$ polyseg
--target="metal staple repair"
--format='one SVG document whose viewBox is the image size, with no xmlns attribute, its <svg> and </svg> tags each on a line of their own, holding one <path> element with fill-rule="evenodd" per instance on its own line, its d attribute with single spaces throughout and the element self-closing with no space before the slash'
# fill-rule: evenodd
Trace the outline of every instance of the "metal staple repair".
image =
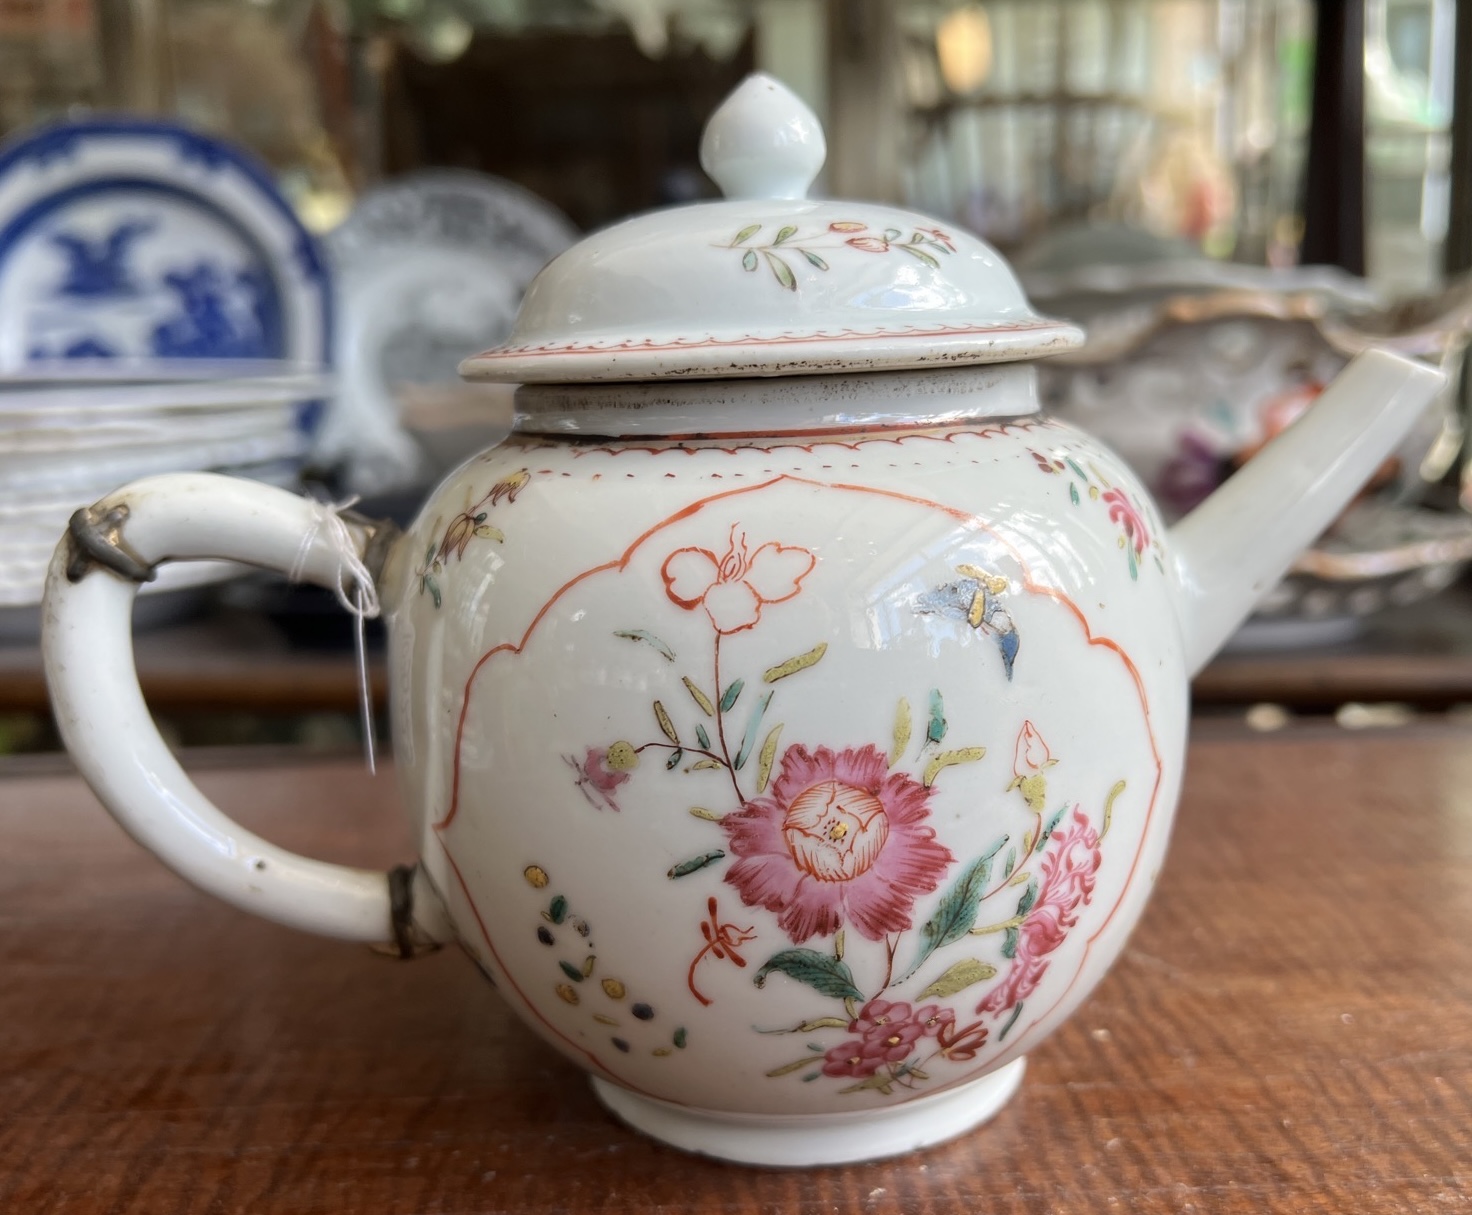
<svg viewBox="0 0 1472 1215">
<path fill-rule="evenodd" d="M 136 583 L 152 582 L 157 576 L 156 567 L 145 564 L 123 545 L 122 529 L 129 516 L 129 508 L 124 502 L 102 511 L 95 505 L 78 509 L 69 519 L 67 535 L 69 548 L 67 576 L 72 583 L 80 582 L 94 566 L 100 566 Z"/>
</svg>

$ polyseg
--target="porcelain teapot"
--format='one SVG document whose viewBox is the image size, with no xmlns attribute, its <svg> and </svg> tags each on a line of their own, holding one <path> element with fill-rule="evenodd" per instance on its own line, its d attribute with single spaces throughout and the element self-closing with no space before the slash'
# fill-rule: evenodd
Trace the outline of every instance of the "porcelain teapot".
<svg viewBox="0 0 1472 1215">
<path fill-rule="evenodd" d="M 1189 680 L 1392 448 L 1443 383 L 1440 373 L 1389 353 L 1366 352 L 1324 393 L 1319 405 L 1168 532 L 1138 481 L 1103 444 L 1038 412 L 1035 360 L 1081 343 L 1078 328 L 1034 314 L 1006 263 L 982 241 L 889 205 L 807 200 L 825 145 L 814 115 L 774 79 L 753 75 L 709 120 L 701 156 L 726 199 L 634 218 L 588 238 L 550 263 L 530 287 L 509 341 L 464 363 L 465 376 L 518 383 L 516 432 L 448 477 L 404 535 L 273 488 L 202 474 L 140 480 L 77 514 L 51 565 L 44 612 L 44 649 L 57 720 L 80 770 L 135 839 L 204 891 L 281 924 L 415 954 L 437 942 L 460 943 L 528 1026 L 590 1076 L 599 1097 L 621 1120 L 681 1149 L 768 1166 L 830 1164 L 903 1152 L 958 1135 L 996 1113 L 1020 1085 L 1025 1058 L 1083 1002 L 1124 946 L 1163 863 L 1184 765 Z M 150 723 L 131 662 L 128 607 L 161 561 L 227 558 L 344 588 L 375 586 L 387 624 L 395 772 L 417 832 L 420 859 L 385 876 L 291 854 L 237 825 L 193 786 Z"/>
</svg>

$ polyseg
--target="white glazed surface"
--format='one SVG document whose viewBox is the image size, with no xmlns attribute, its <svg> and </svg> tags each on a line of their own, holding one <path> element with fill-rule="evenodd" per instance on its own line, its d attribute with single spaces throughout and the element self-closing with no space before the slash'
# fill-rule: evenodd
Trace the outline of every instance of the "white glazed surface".
<svg viewBox="0 0 1472 1215">
<path fill-rule="evenodd" d="M 938 226 L 930 217 L 871 203 L 809 201 L 803 195 L 823 160 L 823 134 L 810 110 L 780 83 L 759 73 L 748 78 L 708 121 L 701 162 L 727 192 L 726 200 L 649 213 L 597 232 L 551 262 L 532 282 L 508 342 L 466 360 L 460 368 L 468 378 L 520 383 L 791 375 L 996 362 L 1030 358 L 1079 346 L 1084 337 L 1074 325 L 1035 314 L 1005 261 L 985 241 Z"/>
<path fill-rule="evenodd" d="M 754 1114 L 855 1112 L 937 1092 L 996 1068 L 1046 1036 L 1097 983 L 1143 907 L 1166 845 L 1180 774 L 1185 718 L 1185 665 L 1160 523 L 1116 458 L 1068 426 L 1027 418 L 936 430 L 692 444 L 513 441 L 469 464 L 442 486 L 407 541 L 389 598 L 394 727 L 400 782 L 420 826 L 424 864 L 472 952 L 520 1014 L 574 1061 L 638 1094 L 699 1107 Z M 818 748 L 861 754 L 884 775 L 888 835 L 857 845 L 857 866 L 928 856 L 914 892 L 876 914 L 845 881 L 805 878 L 810 894 L 838 914 L 812 931 L 731 878 L 738 845 L 718 818 L 782 794 L 793 804 Z M 856 1037 L 844 1027 L 874 1001 L 899 1002 L 974 1035 L 948 1059 L 933 1028 L 877 1072 L 824 1060 Z M 705 549 L 719 560 L 744 536 L 754 587 L 785 598 L 752 606 L 733 573 L 726 606 L 684 608 L 677 553 Z M 839 926 L 853 1006 L 780 970 L 754 980 L 783 951 L 810 949 L 833 961 Z M 997 847 L 955 938 L 927 952 L 923 925 L 953 904 L 968 867 Z M 763 864 L 779 886 L 802 871 L 788 833 L 786 851 Z M 824 645 L 813 665 L 767 683 L 767 671 Z M 1021 960 L 1006 957 L 1007 929 L 968 933 L 1015 920 Z M 641 750 L 636 768 L 618 771 L 620 743 Z M 948 974 L 965 989 L 946 995 L 922 994 Z M 705 923 L 745 964 L 710 950 Z M 724 854 L 682 877 L 666 874 L 714 851 Z M 911 829 L 899 825 L 905 799 L 923 810 Z M 1056 949 L 1043 952 L 1047 921 L 1063 928 Z M 746 684 L 722 712 L 718 685 Z"/>
<path fill-rule="evenodd" d="M 1316 408 L 1168 535 L 1119 459 L 1075 429 L 1035 415 L 1026 367 L 1007 371 L 989 389 L 957 378 L 978 416 L 933 429 L 869 426 L 684 441 L 641 434 L 638 402 L 624 400 L 626 440 L 522 434 L 452 474 L 385 568 L 396 765 L 424 855 L 409 884 L 294 855 L 236 825 L 189 782 L 147 718 L 127 644 L 134 584 L 100 568 L 72 581 L 66 543 L 48 572 L 44 648 L 57 723 L 85 778 L 134 837 L 204 890 L 272 920 L 354 940 L 460 938 L 523 1018 L 572 1060 L 630 1095 L 620 1114 L 660 1136 L 667 1104 L 693 1107 L 700 1128 L 666 1138 L 739 1159 L 784 1161 L 773 1133 L 810 1114 L 837 1161 L 935 1142 L 994 1112 L 1016 1074 L 1000 1070 L 1055 1029 L 1106 972 L 1143 907 L 1166 848 L 1185 739 L 1187 680 L 1353 491 L 1442 382 L 1435 371 L 1373 352 L 1327 389 Z M 100 538 L 142 563 L 226 557 L 337 584 L 367 533 L 284 491 L 228 478 L 176 474 L 138 482 L 99 503 Z M 653 387 L 654 425 L 668 425 L 669 391 Z M 412 923 L 398 919 L 390 890 L 412 891 Z M 851 391 L 840 382 L 803 381 L 830 397 Z M 735 417 L 713 408 L 709 424 L 729 432 Z M 758 1118 L 752 1135 L 718 1126 Z"/>
</svg>

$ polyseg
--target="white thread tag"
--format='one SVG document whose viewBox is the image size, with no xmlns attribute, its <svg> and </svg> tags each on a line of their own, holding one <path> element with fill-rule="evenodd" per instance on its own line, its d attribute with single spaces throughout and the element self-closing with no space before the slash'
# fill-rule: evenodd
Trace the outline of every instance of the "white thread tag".
<svg viewBox="0 0 1472 1215">
<path fill-rule="evenodd" d="M 338 504 L 307 499 L 313 511 L 312 525 L 304 534 L 288 576 L 291 583 L 299 582 L 319 540 L 329 548 L 336 559 L 336 566 L 330 586 L 341 606 L 355 618 L 355 642 L 360 712 L 368 771 L 376 775 L 374 723 L 366 651 L 365 620 L 378 617 L 381 609 L 373 579 L 340 512 L 350 509 L 358 499 L 354 497 Z M 352 599 L 347 593 L 350 584 L 353 591 Z"/>
</svg>

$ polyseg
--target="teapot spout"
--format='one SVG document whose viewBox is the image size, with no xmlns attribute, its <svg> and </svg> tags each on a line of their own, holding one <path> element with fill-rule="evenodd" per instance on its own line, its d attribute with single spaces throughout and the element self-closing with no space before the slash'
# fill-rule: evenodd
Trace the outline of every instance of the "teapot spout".
<svg viewBox="0 0 1472 1215">
<path fill-rule="evenodd" d="M 1369 350 L 1356 357 L 1297 421 L 1267 445 L 1170 532 L 1187 666 L 1192 675 L 1199 671 L 1287 571 L 1293 562 L 1332 522 L 1404 436 L 1446 382 L 1444 374 L 1426 365 L 1382 350 Z"/>
</svg>

